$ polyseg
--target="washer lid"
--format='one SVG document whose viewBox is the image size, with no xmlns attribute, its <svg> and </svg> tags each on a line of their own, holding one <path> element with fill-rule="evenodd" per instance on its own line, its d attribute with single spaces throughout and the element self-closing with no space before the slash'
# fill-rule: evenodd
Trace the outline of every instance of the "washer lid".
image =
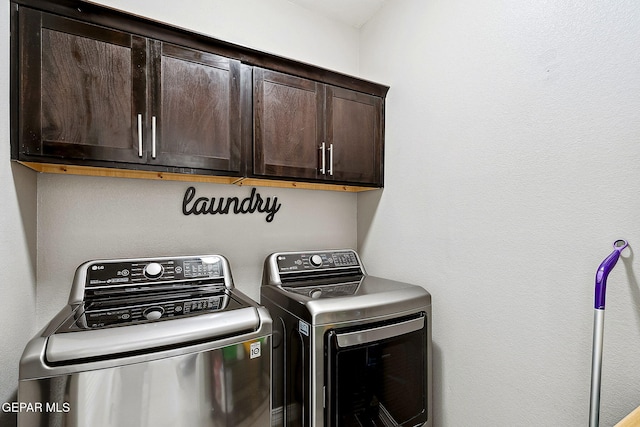
<svg viewBox="0 0 640 427">
<path fill-rule="evenodd" d="M 113 359 L 130 353 L 142 351 L 151 351 L 155 348 L 173 347 L 199 341 L 220 338 L 258 330 L 261 320 L 258 311 L 252 306 L 234 310 L 210 313 L 162 321 L 116 327 L 52 334 L 47 340 L 44 356 L 47 364 L 66 364 L 77 361 Z"/>
</svg>

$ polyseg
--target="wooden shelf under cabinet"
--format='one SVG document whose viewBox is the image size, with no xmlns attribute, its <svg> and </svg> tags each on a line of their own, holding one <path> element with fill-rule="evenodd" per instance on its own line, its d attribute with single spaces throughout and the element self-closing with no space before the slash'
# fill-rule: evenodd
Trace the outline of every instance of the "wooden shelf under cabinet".
<svg viewBox="0 0 640 427">
<path fill-rule="evenodd" d="M 125 178 L 191 182 L 215 183 L 220 184 L 234 184 L 240 186 L 247 186 L 289 188 L 346 192 L 359 192 L 379 189 L 374 187 L 369 187 L 333 184 L 265 179 L 206 175 L 136 170 L 129 170 L 109 168 L 85 166 L 53 164 L 29 162 L 17 162 L 37 172 L 58 174 Z"/>
</svg>

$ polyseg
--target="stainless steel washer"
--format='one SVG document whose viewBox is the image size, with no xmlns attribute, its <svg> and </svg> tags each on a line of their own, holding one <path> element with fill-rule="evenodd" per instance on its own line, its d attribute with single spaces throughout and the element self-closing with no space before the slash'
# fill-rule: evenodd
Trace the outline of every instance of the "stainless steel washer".
<svg viewBox="0 0 640 427">
<path fill-rule="evenodd" d="M 267 310 L 234 288 L 229 263 L 220 255 L 89 261 L 78 267 L 67 306 L 25 348 L 20 365 L 18 398 L 25 409 L 18 414 L 18 427 L 54 426 L 71 427 L 220 427 L 224 426 L 263 427 L 269 423 L 272 322 Z"/>
<path fill-rule="evenodd" d="M 265 262 L 260 302 L 269 309 L 274 323 L 272 425 L 279 426 L 347 427 L 356 426 L 432 426 L 432 380 L 431 295 L 422 287 L 367 275 L 357 253 L 352 250 L 330 250 L 326 251 L 283 252 L 270 255 Z"/>
</svg>

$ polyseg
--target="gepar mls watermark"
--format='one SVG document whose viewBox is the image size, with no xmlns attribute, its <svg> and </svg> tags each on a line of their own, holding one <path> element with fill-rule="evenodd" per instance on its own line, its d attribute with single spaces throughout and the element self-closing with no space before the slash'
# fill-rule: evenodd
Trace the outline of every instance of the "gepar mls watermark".
<svg viewBox="0 0 640 427">
<path fill-rule="evenodd" d="M 4 402 L 1 407 L 2 412 L 7 413 L 68 413 L 71 408 L 70 402 L 19 402 L 15 401 L 13 402 Z"/>
</svg>

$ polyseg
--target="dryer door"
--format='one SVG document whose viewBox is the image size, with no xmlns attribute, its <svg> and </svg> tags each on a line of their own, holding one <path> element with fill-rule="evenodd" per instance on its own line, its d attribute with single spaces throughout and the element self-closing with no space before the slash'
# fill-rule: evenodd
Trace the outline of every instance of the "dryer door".
<svg viewBox="0 0 640 427">
<path fill-rule="evenodd" d="M 427 317 L 422 313 L 416 317 L 397 319 L 390 323 L 364 325 L 361 329 L 333 330 L 327 332 L 325 341 L 326 369 L 325 417 L 328 426 L 345 427 L 368 425 L 379 426 L 412 426 L 423 425 L 427 420 L 428 397 L 427 380 L 428 355 L 427 350 Z"/>
</svg>

